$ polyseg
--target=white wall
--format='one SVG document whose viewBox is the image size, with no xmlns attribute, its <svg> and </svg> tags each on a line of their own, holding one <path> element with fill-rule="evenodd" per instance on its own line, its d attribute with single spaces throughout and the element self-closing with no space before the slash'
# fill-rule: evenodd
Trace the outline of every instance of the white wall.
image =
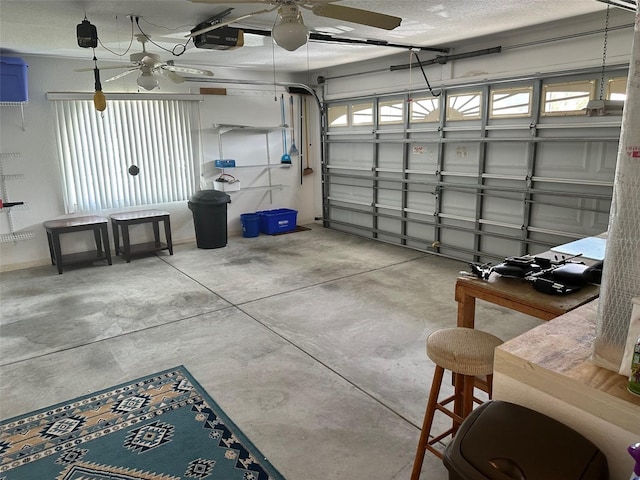
<svg viewBox="0 0 640 480">
<path fill-rule="evenodd" d="M 86 61 L 51 58 L 22 56 L 28 65 L 29 104 L 24 107 L 25 121 L 23 132 L 18 107 L 0 107 L 0 151 L 4 153 L 18 152 L 21 158 L 3 158 L 4 174 L 23 173 L 25 179 L 7 181 L 8 201 L 25 201 L 30 209 L 11 212 L 14 228 L 18 232 L 32 232 L 36 235 L 32 239 L 0 244 L 0 270 L 8 270 L 50 263 L 48 246 L 42 222 L 65 215 L 54 133 L 52 108 L 46 97 L 46 92 L 93 92 L 93 72 L 77 73 L 73 69 L 94 66 L 89 57 Z M 230 123 L 263 126 L 280 124 L 280 104 L 274 100 L 274 86 L 261 86 L 223 85 L 204 83 L 175 85 L 161 80 L 161 93 L 199 93 L 199 87 L 228 87 L 227 96 L 207 95 L 201 105 L 202 144 L 205 162 L 218 158 L 217 136 L 212 133 L 213 123 Z M 241 230 L 239 215 L 246 212 L 277 208 L 292 208 L 298 210 L 298 224 L 310 223 L 316 215 L 314 197 L 320 198 L 317 188 L 317 175 L 306 177 L 300 186 L 299 165 L 295 160 L 294 165 L 286 171 L 278 171 L 278 183 L 286 184 L 287 188 L 273 193 L 273 203 L 269 203 L 269 196 L 245 192 L 234 194 L 228 210 L 229 235 L 238 234 Z M 174 243 L 194 241 L 195 237 L 191 213 L 186 201 L 153 206 L 170 212 Z M 137 92 L 134 74 L 112 82 L 103 82 L 114 70 L 102 70 L 103 89 L 108 99 L 109 92 Z M 216 78 L 265 81 L 274 79 L 271 73 L 262 75 L 244 70 L 216 69 Z M 91 243 L 91 233 L 85 236 L 81 233 L 65 239 L 63 247 L 71 251 L 82 250 Z M 310 126 L 310 135 L 314 136 L 314 145 L 319 145 L 319 122 L 315 119 Z M 8 233 L 7 211 L 0 215 L 0 233 Z M 273 153 L 281 154 L 282 147 L 279 133 L 273 139 Z M 318 108 L 315 101 L 308 101 L 309 117 L 318 117 Z M 294 81 L 279 74 L 278 82 Z M 133 235 L 147 235 L 146 231 L 141 229 Z M 285 89 L 277 87 L 278 97 Z M 320 171 L 319 163 L 313 167 L 316 172 Z M 106 217 L 111 211 L 98 212 Z M 210 181 L 204 187 L 211 188 Z M 320 159 L 316 153 L 313 158 Z"/>
</svg>

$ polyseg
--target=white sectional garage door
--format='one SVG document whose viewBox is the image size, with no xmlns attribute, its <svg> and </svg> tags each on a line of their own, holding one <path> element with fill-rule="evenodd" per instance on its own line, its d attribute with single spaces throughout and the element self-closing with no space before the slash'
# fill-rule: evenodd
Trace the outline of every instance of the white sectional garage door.
<svg viewBox="0 0 640 480">
<path fill-rule="evenodd" d="M 599 72 L 588 75 L 450 88 L 435 96 L 428 92 L 347 99 L 328 103 L 326 112 L 323 212 L 326 227 L 467 261 L 494 261 L 510 255 L 534 254 L 574 239 L 602 233 L 607 230 L 621 121 L 621 109 L 603 116 L 587 116 L 585 107 L 590 99 L 598 99 Z M 605 77 L 607 98 L 622 98 L 626 73 L 618 73 Z"/>
</svg>

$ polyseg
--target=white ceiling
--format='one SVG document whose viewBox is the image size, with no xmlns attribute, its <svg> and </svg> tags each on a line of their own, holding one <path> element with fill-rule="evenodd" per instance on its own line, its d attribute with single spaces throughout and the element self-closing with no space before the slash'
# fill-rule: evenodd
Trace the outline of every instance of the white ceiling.
<svg viewBox="0 0 640 480">
<path fill-rule="evenodd" d="M 274 63 L 279 71 L 307 71 L 398 53 L 399 49 L 366 45 L 350 45 L 311 41 L 293 53 L 273 46 L 270 37 L 245 34 L 245 47 L 227 51 L 196 49 L 190 41 L 183 55 L 173 56 L 170 51 L 187 40 L 186 36 L 193 27 L 228 8 L 235 8 L 225 20 L 264 9 L 265 3 L 241 3 L 231 0 L 226 4 L 193 3 L 188 0 L 139 0 L 131 1 L 109 0 L 0 0 L 0 44 L 3 52 L 21 55 L 33 54 L 92 59 L 91 49 L 77 47 L 76 26 L 86 17 L 96 27 L 101 44 L 95 51 L 99 61 L 128 61 L 128 54 L 141 50 L 136 41 L 126 55 L 121 57 L 108 51 L 104 47 L 122 55 L 127 49 L 132 33 L 141 33 L 128 16 L 139 17 L 139 25 L 143 32 L 168 52 L 148 43 L 146 50 L 161 54 L 163 60 L 173 59 L 176 65 L 245 67 L 255 69 L 273 69 Z M 314 32 L 329 33 L 342 37 L 427 47 L 449 47 L 461 41 L 605 10 L 607 5 L 597 0 L 342 0 L 339 4 L 402 17 L 402 24 L 392 31 L 388 31 L 316 16 L 307 10 L 302 10 L 305 24 Z M 270 30 L 277 16 L 274 12 L 254 16 L 233 26 Z"/>
</svg>

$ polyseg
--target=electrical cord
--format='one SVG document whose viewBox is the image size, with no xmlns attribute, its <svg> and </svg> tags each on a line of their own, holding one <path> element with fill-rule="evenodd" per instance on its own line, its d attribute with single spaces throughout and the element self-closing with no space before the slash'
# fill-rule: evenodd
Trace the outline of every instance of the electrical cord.
<svg viewBox="0 0 640 480">
<path fill-rule="evenodd" d="M 138 28 L 141 33 L 148 41 L 162 50 L 170 53 L 175 56 L 179 56 L 185 53 L 187 45 L 194 39 L 190 36 L 187 41 L 183 44 L 177 44 L 170 50 L 160 45 L 152 40 L 142 29 L 139 22 L 139 17 L 136 17 L 136 24 Z M 179 53 L 176 52 L 179 47 L 182 49 Z"/>
<path fill-rule="evenodd" d="M 108 48 L 103 44 L 99 38 L 98 39 L 100 46 L 109 52 L 115 55 L 120 57 L 124 56 L 128 53 L 131 48 L 133 43 L 134 35 L 133 18 L 129 17 L 131 25 L 131 31 L 130 42 L 128 46 L 124 52 L 120 54 Z"/>
</svg>

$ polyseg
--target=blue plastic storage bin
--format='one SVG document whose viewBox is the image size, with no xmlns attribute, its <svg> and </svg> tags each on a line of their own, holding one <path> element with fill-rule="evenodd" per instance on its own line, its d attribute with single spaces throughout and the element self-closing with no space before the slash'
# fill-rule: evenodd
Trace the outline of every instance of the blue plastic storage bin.
<svg viewBox="0 0 640 480">
<path fill-rule="evenodd" d="M 12 102 L 21 103 L 29 101 L 28 100 L 27 65 L 25 61 L 17 57 L 12 57 L 0 56 L 0 102 Z"/>
<path fill-rule="evenodd" d="M 256 212 L 260 217 L 260 229 L 262 233 L 272 235 L 280 233 L 284 233 L 292 231 L 296 229 L 297 215 L 297 210 L 282 208 L 284 209 L 279 209 L 260 211 Z"/>
<path fill-rule="evenodd" d="M 260 216 L 256 213 L 246 213 L 240 215 L 242 225 L 243 237 L 248 238 L 258 237 L 260 232 Z"/>
</svg>

